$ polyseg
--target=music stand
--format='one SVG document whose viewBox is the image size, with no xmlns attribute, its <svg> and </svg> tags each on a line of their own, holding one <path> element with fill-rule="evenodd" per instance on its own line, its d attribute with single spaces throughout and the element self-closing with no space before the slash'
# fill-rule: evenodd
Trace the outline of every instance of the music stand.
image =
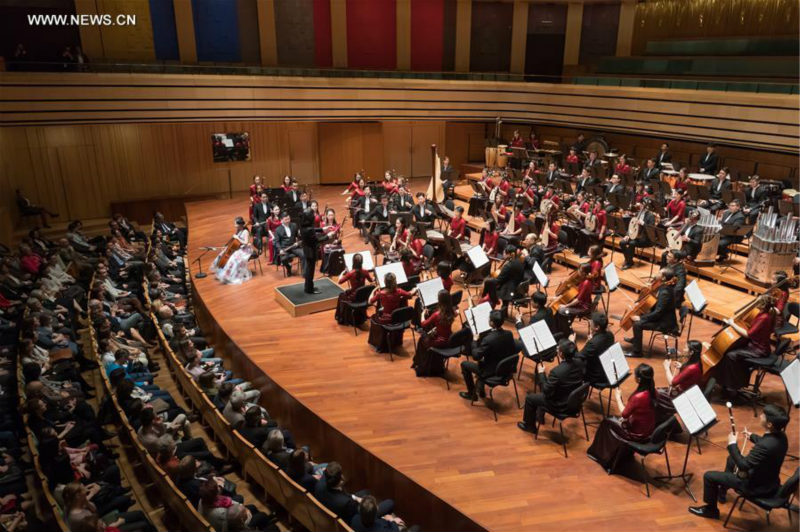
<svg viewBox="0 0 800 532">
<path fill-rule="evenodd" d="M 629 206 L 629 198 L 626 194 L 622 193 L 613 193 L 606 196 L 608 200 L 613 207 L 618 210 L 623 211 L 627 210 Z"/>
<path fill-rule="evenodd" d="M 601 198 L 605 198 L 605 188 L 600 185 L 591 185 L 588 187 L 586 187 L 588 192 L 592 195 Z"/>
<path fill-rule="evenodd" d="M 627 234 L 627 225 L 623 217 L 613 215 L 611 216 L 607 216 L 607 224 L 611 231 L 610 235 L 611 237 L 611 254 L 610 261 L 613 262 L 614 255 L 616 248 L 614 237 L 621 237 Z"/>
<path fill-rule="evenodd" d="M 573 194 L 573 191 L 571 183 L 563 179 L 556 179 L 553 183 L 555 188 L 560 188 L 562 193 L 569 194 Z"/>
<path fill-rule="evenodd" d="M 709 187 L 692 183 L 688 183 L 687 195 L 696 203 L 702 200 L 706 200 L 706 201 L 710 199 L 710 194 Z"/>
<path fill-rule="evenodd" d="M 652 251 L 651 266 L 649 276 L 652 278 L 656 258 L 655 251 L 656 247 L 663 248 L 668 248 L 668 243 L 666 237 L 666 231 L 663 227 L 651 224 L 647 224 L 644 226 Z"/>
<path fill-rule="evenodd" d="M 754 226 L 753 224 L 746 224 L 740 227 L 730 226 L 722 226 L 720 233 L 720 237 L 727 236 L 732 237 L 735 239 L 744 239 L 745 236 L 751 232 Z M 744 274 L 745 272 L 734 266 L 732 262 L 729 259 L 728 262 L 720 272 L 720 275 L 725 273 L 729 269 L 733 269 L 738 272 Z"/>
<path fill-rule="evenodd" d="M 389 222 L 392 227 L 394 227 L 398 218 L 403 218 L 405 222 L 405 227 L 409 227 L 413 222 L 413 215 L 409 212 L 398 212 L 396 213 L 389 213 Z"/>
</svg>

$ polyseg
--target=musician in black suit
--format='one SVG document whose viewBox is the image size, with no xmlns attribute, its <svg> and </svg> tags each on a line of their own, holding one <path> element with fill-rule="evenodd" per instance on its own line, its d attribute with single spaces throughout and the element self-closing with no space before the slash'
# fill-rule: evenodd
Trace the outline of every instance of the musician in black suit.
<svg viewBox="0 0 800 532">
<path fill-rule="evenodd" d="M 508 306 L 513 297 L 518 285 L 524 280 L 524 263 L 517 257 L 517 248 L 512 243 L 504 247 L 505 263 L 496 279 L 497 283 L 497 296 L 502 302 L 501 312 L 504 318 L 508 315 L 507 312 Z"/>
<path fill-rule="evenodd" d="M 428 205 L 425 193 L 419 192 L 416 196 L 417 203 L 411 210 L 415 222 L 426 224 L 425 227 L 428 229 L 432 228 L 433 223 L 435 219 L 435 215 L 432 206 Z"/>
<path fill-rule="evenodd" d="M 252 231 L 255 245 L 260 255 L 263 247 L 263 239 L 268 238 L 268 232 L 267 221 L 271 213 L 271 208 L 268 202 L 268 196 L 266 192 L 262 192 L 260 195 L 260 202 L 253 205 L 253 224 Z"/>
<path fill-rule="evenodd" d="M 601 363 L 599 357 L 615 343 L 614 334 L 608 330 L 608 318 L 606 314 L 599 312 L 594 312 L 591 317 L 592 331 L 590 337 L 584 345 L 583 349 L 576 355 L 585 363 L 585 380 L 591 384 L 608 384 L 608 380 Z"/>
<path fill-rule="evenodd" d="M 675 297 L 675 303 L 676 309 L 679 309 L 683 302 L 685 297 L 685 290 L 687 283 L 687 274 L 685 264 L 686 253 L 682 250 L 670 250 L 667 257 L 667 266 L 672 269 L 675 277 L 674 291 Z"/>
<path fill-rule="evenodd" d="M 699 159 L 698 168 L 700 173 L 709 174 L 715 174 L 718 167 L 718 156 L 715 150 L 715 145 L 710 143 L 706 148 L 706 153 Z"/>
<path fill-rule="evenodd" d="M 658 168 L 661 169 L 664 163 L 671 163 L 672 159 L 672 155 L 669 149 L 669 144 L 665 142 L 661 144 L 660 149 L 658 154 L 653 158 Z"/>
<path fill-rule="evenodd" d="M 353 206 L 354 208 L 353 219 L 357 222 L 361 222 L 367 218 L 367 217 L 378 204 L 378 201 L 372 196 L 370 186 L 364 187 L 364 192 L 363 196 L 359 197 Z M 365 237 L 368 231 L 368 226 L 357 224 L 360 225 L 360 233 Z"/>
<path fill-rule="evenodd" d="M 679 232 L 679 238 L 682 243 L 681 249 L 685 252 L 687 257 L 694 259 L 700 251 L 702 247 L 703 228 L 698 223 L 700 216 L 700 212 L 694 209 L 687 217 Z M 667 258 L 668 250 L 662 254 L 661 265 L 663 266 L 667 264 Z"/>
<path fill-rule="evenodd" d="M 282 215 L 282 224 L 274 231 L 275 243 L 279 259 L 286 269 L 287 277 L 292 275 L 291 262 L 293 256 L 299 258 L 304 268 L 305 264 L 305 258 L 302 250 L 296 246 L 299 233 L 297 225 L 291 222 L 290 214 L 284 212 Z"/>
<path fill-rule="evenodd" d="M 584 169 L 589 171 L 591 175 L 596 177 L 602 169 L 602 163 L 598 156 L 597 151 L 591 151 L 588 158 L 586 160 L 583 165 Z"/>
<path fill-rule="evenodd" d="M 625 260 L 621 268 L 623 270 L 633 267 L 636 248 L 650 247 L 651 243 L 646 233 L 645 226 L 655 224 L 655 216 L 651 209 L 653 201 L 648 198 L 644 198 L 642 202 L 642 208 L 644 211 L 640 217 L 635 218 L 639 227 L 638 233 L 634 239 L 627 235 L 621 239 L 620 244 Z"/>
<path fill-rule="evenodd" d="M 560 179 L 560 174 L 555 163 L 551 162 L 548 166 L 548 170 L 546 174 L 546 184 L 552 184 L 555 180 Z"/>
<path fill-rule="evenodd" d="M 613 173 L 609 180 L 609 183 L 604 186 L 605 192 L 605 197 L 608 199 L 612 195 L 627 195 L 628 193 L 625 186 L 621 184 L 619 175 Z M 605 211 L 610 214 L 617 210 L 616 206 L 609 204 Z"/>
<path fill-rule="evenodd" d="M 788 440 L 785 431 L 790 416 L 779 406 L 767 404 L 760 417 L 761 426 L 767 431 L 761 436 L 750 433 L 749 438 L 754 445 L 745 457 L 739 450 L 738 441 L 739 433 L 731 432 L 728 436 L 728 455 L 724 471 L 707 471 L 703 478 L 704 483 L 703 506 L 689 507 L 689 512 L 700 517 L 719 519 L 718 501 L 725 502 L 727 490 L 732 489 L 743 493 L 750 497 L 768 498 L 774 496 L 781 486 L 780 473 L 788 448 Z"/>
<path fill-rule="evenodd" d="M 572 146 L 580 156 L 586 149 L 588 142 L 587 142 L 583 133 L 579 133 L 577 137 L 576 141 Z"/>
<path fill-rule="evenodd" d="M 599 180 L 591 174 L 588 169 L 584 168 L 580 176 L 579 176 L 576 188 L 576 193 L 583 191 L 588 187 L 598 184 Z"/>
<path fill-rule="evenodd" d="M 659 180 L 660 176 L 660 171 L 656 164 L 655 159 L 651 158 L 647 159 L 645 167 L 641 170 L 640 179 L 646 183 Z"/>
<path fill-rule="evenodd" d="M 583 384 L 584 365 L 583 360 L 576 356 L 577 348 L 571 340 L 562 339 L 558 344 L 558 350 L 563 361 L 550 371 L 549 376 L 545 372 L 545 365 L 540 362 L 537 367 L 537 380 L 543 393 L 530 393 L 526 394 L 523 418 L 517 425 L 521 430 L 533 433 L 538 433 L 538 428 L 544 421 L 545 409 L 558 413 L 571 414 L 567 411 L 569 395 Z"/>
<path fill-rule="evenodd" d="M 746 205 L 743 210 L 747 218 L 748 223 L 754 223 L 768 196 L 766 187 L 760 184 L 760 178 L 757 174 L 750 177 L 748 185 L 745 189 L 745 197 Z"/>
<path fill-rule="evenodd" d="M 390 202 L 391 210 L 394 212 L 410 212 L 414 205 L 414 201 L 413 197 L 404 186 L 400 186 L 395 194 L 393 194 Z"/>
<path fill-rule="evenodd" d="M 716 212 L 725 206 L 723 199 L 723 194 L 725 190 L 731 190 L 731 183 L 727 169 L 727 167 L 719 170 L 716 177 L 713 179 L 709 188 L 709 200 L 701 200 L 699 205 L 709 208 L 712 212 Z"/>
<path fill-rule="evenodd" d="M 632 351 L 625 356 L 641 358 L 643 331 L 648 330 L 653 330 L 661 332 L 674 332 L 678 328 L 675 309 L 674 278 L 674 273 L 672 268 L 662 268 L 660 277 L 661 281 L 657 296 L 657 301 L 651 311 L 640 316 L 633 316 L 633 337 L 624 340 L 632 344 Z"/>
<path fill-rule="evenodd" d="M 365 222 L 373 222 L 368 229 L 371 230 L 372 235 L 377 238 L 385 234 L 394 236 L 394 228 L 389 222 L 389 216 L 390 212 L 388 202 L 388 196 L 384 194 L 381 198 L 380 202 L 367 216 Z"/>
<path fill-rule="evenodd" d="M 285 193 L 288 204 L 293 205 L 300 201 L 301 195 L 299 191 L 299 183 L 295 180 L 291 181 L 290 189 L 287 191 Z"/>
<path fill-rule="evenodd" d="M 478 396 L 485 397 L 484 380 L 495 375 L 498 363 L 518 351 L 518 347 L 511 331 L 502 329 L 504 319 L 501 311 L 493 310 L 490 315 L 489 319 L 491 330 L 482 337 L 472 351 L 475 362 L 471 361 L 465 361 L 461 363 L 461 367 L 467 391 L 458 393 L 463 399 L 476 400 Z M 477 385 L 474 381 L 477 376 Z"/>
<path fill-rule="evenodd" d="M 322 242 L 328 240 L 329 234 L 318 236 L 314 226 L 315 216 L 314 210 L 307 209 L 303 212 L 302 219 L 302 227 L 300 232 L 300 236 L 302 244 L 302 252 L 305 259 L 303 263 L 304 288 L 304 292 L 308 294 L 317 294 L 321 292 L 320 290 L 315 288 L 313 279 L 315 271 L 315 265 L 318 258 L 318 251 Z"/>
<path fill-rule="evenodd" d="M 295 207 L 301 211 L 304 211 L 310 207 L 310 201 L 308 197 L 308 193 L 304 191 L 300 194 L 300 199 L 295 203 Z"/>
<path fill-rule="evenodd" d="M 741 210 L 740 205 L 738 200 L 734 199 L 728 204 L 728 209 L 723 212 L 719 220 L 722 227 L 722 231 L 738 231 L 746 222 L 745 216 Z M 717 261 L 725 261 L 728 257 L 729 248 L 731 244 L 741 242 L 744 237 L 729 235 L 721 235 L 717 253 L 718 254 Z"/>
<path fill-rule="evenodd" d="M 441 176 L 442 185 L 445 196 L 445 199 L 453 200 L 454 196 L 454 182 L 458 175 L 457 173 L 450 163 L 449 157 L 445 156 L 442 160 L 440 178 Z"/>
</svg>

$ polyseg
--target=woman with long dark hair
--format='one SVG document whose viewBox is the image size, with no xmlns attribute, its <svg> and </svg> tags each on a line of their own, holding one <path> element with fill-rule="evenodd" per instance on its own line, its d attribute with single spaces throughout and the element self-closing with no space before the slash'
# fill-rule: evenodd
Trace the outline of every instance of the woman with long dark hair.
<svg viewBox="0 0 800 532">
<path fill-rule="evenodd" d="M 376 304 L 380 310 L 373 315 L 368 342 L 379 352 L 388 352 L 390 343 L 389 339 L 380 325 L 392 323 L 392 311 L 407 305 L 407 301 L 415 294 L 416 288 L 409 292 L 397 287 L 396 275 L 388 272 L 384 278 L 384 289 L 376 288 L 369 300 L 369 304 Z M 391 346 L 401 346 L 403 330 L 393 334 L 391 341 Z"/>
<path fill-rule="evenodd" d="M 436 310 L 428 317 L 422 321 L 420 327 L 421 333 L 412 366 L 416 371 L 416 376 L 441 376 L 444 371 L 444 360 L 430 353 L 430 348 L 447 346 L 452 332 L 452 325 L 456 315 L 451 295 L 447 290 L 440 290 L 437 295 L 438 300 Z"/>
<path fill-rule="evenodd" d="M 348 283 L 350 287 L 339 295 L 335 317 L 338 324 L 345 325 L 351 325 L 360 326 L 366 319 L 366 310 L 353 310 L 345 303 L 352 300 L 357 290 L 362 287 L 368 282 L 373 282 L 373 278 L 369 271 L 363 269 L 363 257 L 360 253 L 356 253 L 353 257 L 351 269 L 342 273 L 338 279 L 339 284 Z"/>
<path fill-rule="evenodd" d="M 701 385 L 703 378 L 703 374 L 701 361 L 702 343 L 696 340 L 689 340 L 687 344 L 688 357 L 685 362 L 677 366 L 677 372 L 673 374 L 673 364 L 671 359 L 664 359 L 664 367 L 668 387 L 661 387 L 657 389 L 656 424 L 664 421 L 676 412 L 672 400 L 679 395 L 695 385 Z"/>
<path fill-rule="evenodd" d="M 622 401 L 622 394 L 619 387 L 614 389 L 617 406 L 621 412 L 620 417 L 612 416 L 603 420 L 598 428 L 593 442 L 587 451 L 588 456 L 602 465 L 610 475 L 617 469 L 618 464 L 630 455 L 632 451 L 625 441 L 644 442 L 649 440 L 655 428 L 655 410 L 657 395 L 654 380 L 654 370 L 650 365 L 643 363 L 636 367 L 634 374 L 637 384 L 636 390 L 629 396 L 627 404 Z"/>
</svg>

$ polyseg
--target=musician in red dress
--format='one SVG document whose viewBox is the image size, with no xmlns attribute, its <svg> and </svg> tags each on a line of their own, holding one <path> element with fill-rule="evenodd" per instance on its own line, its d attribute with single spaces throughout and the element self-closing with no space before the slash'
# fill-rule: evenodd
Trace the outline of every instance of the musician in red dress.
<svg viewBox="0 0 800 532">
<path fill-rule="evenodd" d="M 619 156 L 618 162 L 615 166 L 614 174 L 622 176 L 629 176 L 632 170 L 630 166 L 627 162 L 627 158 L 625 154 Z"/>
<path fill-rule="evenodd" d="M 568 155 L 566 156 L 565 161 L 568 164 L 573 164 L 577 165 L 579 162 L 579 158 L 577 152 L 575 148 L 570 148 L 569 151 Z"/>
<path fill-rule="evenodd" d="M 668 388 L 657 388 L 656 421 L 656 426 L 676 412 L 672 399 L 696 385 L 701 385 L 703 376 L 701 360 L 702 343 L 696 340 L 689 340 L 687 344 L 688 358 L 683 364 L 679 364 L 677 375 L 672 372 L 673 361 L 668 358 L 663 362 Z"/>
<path fill-rule="evenodd" d="M 444 289 L 449 292 L 453 286 L 454 282 L 452 278 L 452 264 L 448 261 L 440 261 L 437 265 L 437 275 L 441 278 L 443 285 Z"/>
<path fill-rule="evenodd" d="M 496 221 L 492 219 L 488 221 L 488 227 L 484 230 L 482 247 L 487 256 L 491 257 L 497 254 L 497 245 L 499 237 Z"/>
<path fill-rule="evenodd" d="M 688 169 L 684 167 L 679 170 L 678 175 L 674 184 L 672 188 L 682 190 L 685 192 L 688 191 L 688 184 L 689 186 L 688 177 Z"/>
<path fill-rule="evenodd" d="M 281 187 L 284 193 L 289 193 L 292 189 L 292 185 L 293 181 L 290 175 L 285 175 L 283 179 Z"/>
<path fill-rule="evenodd" d="M 281 226 L 282 222 L 280 215 L 280 206 L 276 204 L 272 208 L 271 214 L 267 221 L 266 225 L 268 237 L 269 257 L 270 263 L 277 263 L 274 243 L 275 241 L 275 231 Z"/>
<path fill-rule="evenodd" d="M 435 310 L 428 318 L 423 320 L 420 325 L 421 332 L 412 366 L 416 371 L 416 376 L 441 376 L 444 372 L 444 359 L 430 352 L 430 348 L 436 348 L 447 347 L 452 333 L 452 325 L 456 315 L 451 296 L 447 290 L 440 290 L 437 296 L 438 302 Z"/>
<path fill-rule="evenodd" d="M 529 136 L 528 145 L 529 148 L 534 150 L 538 150 L 540 145 L 538 140 L 534 131 L 531 131 Z"/>
<path fill-rule="evenodd" d="M 463 217 L 464 211 L 463 207 L 457 206 L 454 211 L 454 215 L 450 222 L 448 235 L 453 238 L 460 240 L 467 238 L 466 231 L 466 222 Z"/>
<path fill-rule="evenodd" d="M 383 187 L 385 192 L 389 197 L 393 194 L 397 192 L 398 186 L 396 180 L 392 175 L 391 171 L 386 171 L 384 175 Z"/>
<path fill-rule="evenodd" d="M 545 248 L 546 253 L 552 253 L 559 245 L 558 237 L 560 230 L 560 225 L 553 213 L 551 212 L 548 216 L 542 233 L 547 232 L 548 240 Z"/>
<path fill-rule="evenodd" d="M 384 275 L 384 289 L 376 288 L 369 300 L 370 304 L 376 305 L 379 310 L 372 316 L 368 343 L 380 352 L 388 352 L 390 339 L 381 326 L 381 324 L 388 324 L 392 322 L 392 314 L 396 309 L 406 306 L 408 301 L 416 292 L 416 288 L 409 292 L 397 287 L 397 281 L 395 275 L 391 272 Z M 396 333 L 392 333 L 391 346 L 396 347 L 402 345 L 402 330 Z"/>
<path fill-rule="evenodd" d="M 419 236 L 418 230 L 416 225 L 413 225 L 408 228 L 408 251 L 410 251 L 413 257 L 412 260 L 416 271 L 420 271 L 423 269 L 425 256 L 424 255 L 424 248 L 426 244 L 426 240 Z"/>
<path fill-rule="evenodd" d="M 502 196 L 504 203 L 508 199 L 511 188 L 511 184 L 508 178 L 507 174 L 503 174 L 501 181 L 499 185 L 498 196 Z"/>
<path fill-rule="evenodd" d="M 625 441 L 644 442 L 649 440 L 655 428 L 655 409 L 657 394 L 654 382 L 654 370 L 649 364 L 641 364 L 633 371 L 638 386 L 625 404 L 622 400 L 622 395 L 619 387 L 614 388 L 617 406 L 621 413 L 620 417 L 613 416 L 603 420 L 596 433 L 593 443 L 587 451 L 588 456 L 597 462 L 609 473 L 613 473 L 629 453 L 629 448 Z"/>
<path fill-rule="evenodd" d="M 602 291 L 603 271 L 603 249 L 601 245 L 593 245 L 588 249 L 590 268 L 589 277 L 593 285 L 593 292 Z"/>
<path fill-rule="evenodd" d="M 348 283 L 349 288 L 339 295 L 335 317 L 338 324 L 360 326 L 366 319 L 366 309 L 353 309 L 345 303 L 352 300 L 357 290 L 367 284 L 373 282 L 373 278 L 369 271 L 363 269 L 363 257 L 360 253 L 356 253 L 353 257 L 352 262 L 352 269 L 341 274 L 338 279 L 338 284 Z"/>
<path fill-rule="evenodd" d="M 682 224 L 686 216 L 686 203 L 684 199 L 684 191 L 680 189 L 673 190 L 673 195 L 671 201 L 667 204 L 666 209 L 667 213 L 670 218 L 664 225 L 667 226 L 672 226 Z"/>
<path fill-rule="evenodd" d="M 512 138 L 510 142 L 510 147 L 523 148 L 525 147 L 525 143 L 524 139 L 520 136 L 519 130 L 515 130 L 513 134 Z"/>
</svg>

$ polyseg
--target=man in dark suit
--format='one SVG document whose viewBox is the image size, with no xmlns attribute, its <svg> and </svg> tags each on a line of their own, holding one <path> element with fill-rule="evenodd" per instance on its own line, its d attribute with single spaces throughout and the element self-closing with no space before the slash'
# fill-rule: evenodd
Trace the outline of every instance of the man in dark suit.
<svg viewBox="0 0 800 532">
<path fill-rule="evenodd" d="M 668 253 L 667 262 L 668 267 L 672 269 L 675 277 L 674 291 L 675 299 L 675 306 L 678 310 L 683 303 L 685 296 L 685 290 L 687 283 L 687 274 L 685 264 L 686 253 L 682 250 L 673 250 Z"/>
<path fill-rule="evenodd" d="M 675 308 L 675 296 L 672 284 L 674 273 L 671 268 L 663 268 L 660 275 L 661 281 L 657 296 L 657 301 L 651 311 L 640 316 L 633 316 L 633 337 L 624 340 L 632 344 L 632 351 L 625 356 L 637 358 L 642 356 L 642 339 L 644 330 L 653 330 L 663 332 L 672 332 L 677 330 L 677 322 Z"/>
<path fill-rule="evenodd" d="M 703 228 L 697 224 L 701 213 L 697 210 L 693 210 L 687 217 L 679 232 L 679 238 L 683 243 L 681 248 L 685 253 L 687 257 L 695 258 L 700 251 L 702 247 Z M 664 267 L 667 263 L 667 256 L 670 251 L 666 251 L 662 253 L 661 264 Z"/>
<path fill-rule="evenodd" d="M 300 199 L 301 195 L 299 191 L 299 185 L 295 179 L 291 181 L 290 189 L 286 193 L 287 200 L 290 205 L 295 205 Z"/>
<path fill-rule="evenodd" d="M 378 517 L 378 504 L 376 500 L 373 496 L 366 496 L 360 500 L 358 514 L 354 516 L 350 524 L 354 532 L 399 532 L 406 529 L 405 525 L 402 520 L 395 516 L 389 515 L 382 517 Z M 400 525 L 403 525 L 402 530 Z"/>
<path fill-rule="evenodd" d="M 639 230 L 636 238 L 632 239 L 627 235 L 620 240 L 620 246 L 625 259 L 621 269 L 625 270 L 633 267 L 636 248 L 641 248 L 650 247 L 651 243 L 647 235 L 645 228 L 646 225 L 653 225 L 655 222 L 655 215 L 652 211 L 652 200 L 644 197 L 641 208 L 645 210 L 641 217 L 637 216 L 636 221 L 639 225 Z"/>
<path fill-rule="evenodd" d="M 425 194 L 419 191 L 416 196 L 417 203 L 411 210 L 415 222 L 425 224 L 426 229 L 431 229 L 435 218 L 435 214 L 432 207 L 427 204 L 427 200 Z"/>
<path fill-rule="evenodd" d="M 722 227 L 721 231 L 736 231 L 742 227 L 746 222 L 745 217 L 740 208 L 739 200 L 734 199 L 729 204 L 727 210 L 723 212 L 720 219 L 720 223 Z M 717 254 L 718 254 L 717 261 L 723 261 L 727 259 L 729 248 L 731 244 L 741 242 L 743 237 L 739 237 L 728 234 L 723 234 L 720 238 Z"/>
<path fill-rule="evenodd" d="M 263 244 L 263 240 L 268 237 L 267 219 L 268 219 L 271 213 L 271 208 L 268 202 L 268 196 L 266 192 L 262 192 L 260 196 L 260 203 L 255 203 L 253 206 L 253 237 L 256 247 L 260 253 L 262 250 Z"/>
<path fill-rule="evenodd" d="M 410 212 L 414 205 L 413 197 L 404 186 L 400 186 L 395 194 L 392 195 L 390 204 L 392 212 Z"/>
<path fill-rule="evenodd" d="M 548 166 L 548 170 L 546 174 L 546 184 L 552 184 L 555 180 L 560 179 L 560 174 L 555 163 L 551 162 Z"/>
<path fill-rule="evenodd" d="M 706 152 L 700 159 L 698 166 L 699 172 L 712 175 L 716 173 L 718 166 L 718 156 L 715 150 L 715 145 L 711 143 L 707 145 Z"/>
<path fill-rule="evenodd" d="M 607 330 L 608 326 L 608 318 L 606 314 L 600 312 L 596 312 L 591 315 L 592 331 L 591 336 L 584 345 L 583 349 L 576 355 L 585 363 L 585 380 L 591 384 L 608 384 L 608 380 L 601 363 L 599 357 L 615 343 L 614 334 Z"/>
<path fill-rule="evenodd" d="M 598 183 L 598 179 L 593 176 L 588 169 L 584 168 L 580 176 L 579 176 L 576 188 L 576 193 L 586 190 L 590 186 L 596 185 Z"/>
<path fill-rule="evenodd" d="M 321 243 L 328 240 L 328 233 L 318 237 L 317 232 L 314 226 L 315 214 L 311 209 L 307 209 L 303 212 L 302 219 L 302 227 L 300 232 L 300 236 L 302 244 L 302 251 L 304 259 L 303 263 L 304 291 L 307 294 L 318 294 L 322 291 L 314 287 L 314 281 L 315 265 L 318 258 L 317 254 Z"/>
<path fill-rule="evenodd" d="M 727 169 L 724 168 L 719 170 L 716 177 L 713 179 L 709 188 L 709 200 L 701 200 L 700 205 L 709 208 L 713 213 L 725 207 L 723 199 L 723 194 L 725 190 L 730 190 L 731 186 L 731 183 Z"/>
<path fill-rule="evenodd" d="M 518 422 L 518 426 L 521 430 L 537 434 L 539 425 L 543 423 L 546 410 L 559 413 L 569 414 L 567 401 L 571 393 L 583 384 L 584 366 L 583 360 L 576 356 L 577 348 L 571 340 L 561 339 L 558 345 L 558 350 L 563 360 L 560 364 L 551 370 L 549 376 L 545 372 L 545 365 L 540 362 L 537 367 L 537 380 L 543 393 L 527 393 L 525 400 L 523 421 Z"/>
<path fill-rule="evenodd" d="M 748 223 L 754 223 L 764 203 L 768 196 L 766 188 L 760 184 L 760 178 L 757 174 L 750 177 L 748 186 L 745 189 L 745 197 L 746 205 L 743 210 L 747 218 Z"/>
<path fill-rule="evenodd" d="M 307 192 L 303 191 L 300 195 L 300 199 L 295 203 L 295 207 L 301 211 L 304 211 L 310 207 L 310 203 Z"/>
<path fill-rule="evenodd" d="M 381 198 L 380 202 L 367 216 L 365 222 L 374 222 L 368 225 L 368 229 L 376 239 L 385 234 L 394 236 L 394 228 L 389 222 L 389 212 L 388 197 L 385 193 Z"/>
<path fill-rule="evenodd" d="M 518 348 L 512 333 L 502 328 L 504 320 L 501 312 L 496 310 L 491 312 L 489 319 L 491 330 L 482 337 L 473 349 L 473 357 L 475 361 L 465 361 L 460 364 L 467 389 L 459 394 L 463 398 L 476 401 L 478 396 L 485 397 L 485 391 L 483 382 L 487 377 L 495 376 L 498 363 L 517 352 Z M 477 376 L 477 384 L 474 380 Z"/>
<path fill-rule="evenodd" d="M 278 252 L 276 257 L 284 266 L 287 272 L 287 276 L 291 276 L 292 272 L 291 265 L 291 260 L 293 256 L 298 257 L 304 266 L 305 260 L 303 252 L 297 245 L 298 241 L 299 233 L 297 225 L 291 222 L 290 214 L 286 213 L 282 213 L 282 223 L 275 231 L 275 245 Z"/>
<path fill-rule="evenodd" d="M 669 149 L 669 143 L 662 143 L 659 152 L 654 158 L 657 168 L 661 169 L 664 163 L 671 163 L 672 159 L 672 155 Z"/>
<path fill-rule="evenodd" d="M 716 519 L 721 516 L 717 506 L 719 500 L 725 502 L 727 489 L 733 489 L 746 494 L 751 497 L 759 497 L 768 498 L 774 496 L 781 486 L 780 473 L 788 448 L 788 440 L 784 429 L 790 420 L 788 414 L 779 406 L 767 404 L 760 417 L 761 425 L 767 432 L 762 436 L 751 434 L 749 438 L 754 445 L 746 457 L 739 450 L 738 435 L 735 431 L 728 434 L 728 455 L 725 471 L 707 471 L 703 478 L 704 484 L 703 505 L 688 508 L 690 513 L 703 517 Z M 734 470 L 738 467 L 738 475 Z"/>
<path fill-rule="evenodd" d="M 583 168 L 587 170 L 595 178 L 602 169 L 602 163 L 598 156 L 596 151 L 589 152 L 589 156 L 584 163 Z"/>
<path fill-rule="evenodd" d="M 322 477 L 318 480 L 313 493 L 316 499 L 340 518 L 349 524 L 358 511 L 358 505 L 361 499 L 370 494 L 364 491 L 353 494 L 348 493 L 344 488 L 344 479 L 341 465 L 337 462 L 333 461 L 328 463 Z M 377 515 L 381 517 L 392 512 L 394 507 L 394 501 L 385 499 L 378 504 Z"/>
<path fill-rule="evenodd" d="M 647 159 L 645 167 L 641 171 L 641 180 L 647 183 L 659 180 L 660 175 L 660 171 L 656 164 L 655 160 L 652 158 Z"/>
<path fill-rule="evenodd" d="M 502 302 L 501 311 L 504 319 L 508 314 L 508 306 L 513 297 L 518 285 L 524 280 L 525 270 L 524 262 L 520 260 L 517 255 L 517 248 L 513 244 L 509 244 L 504 248 L 505 264 L 496 278 L 497 286 L 497 296 Z"/>
</svg>

